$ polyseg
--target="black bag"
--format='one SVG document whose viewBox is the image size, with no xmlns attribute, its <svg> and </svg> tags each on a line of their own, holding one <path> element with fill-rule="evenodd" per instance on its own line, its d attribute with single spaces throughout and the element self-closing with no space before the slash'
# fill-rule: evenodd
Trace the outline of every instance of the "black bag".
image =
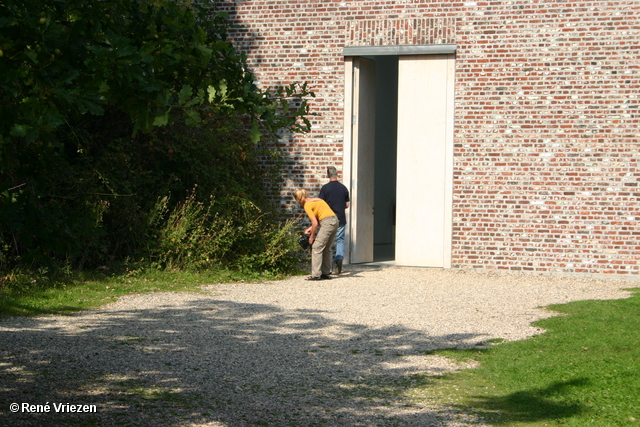
<svg viewBox="0 0 640 427">
<path fill-rule="evenodd" d="M 310 248 L 311 246 L 309 242 L 309 235 L 305 234 L 303 234 L 299 237 L 298 242 L 303 250 L 306 250 Z"/>
</svg>

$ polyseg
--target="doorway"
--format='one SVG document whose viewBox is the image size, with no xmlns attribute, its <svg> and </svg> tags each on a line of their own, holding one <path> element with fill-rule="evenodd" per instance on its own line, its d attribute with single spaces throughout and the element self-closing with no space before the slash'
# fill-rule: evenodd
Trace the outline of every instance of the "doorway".
<svg viewBox="0 0 640 427">
<path fill-rule="evenodd" d="M 402 265 L 449 268 L 451 264 L 452 195 L 454 68 L 454 54 L 405 55 L 384 53 L 372 47 L 371 55 L 345 57 L 346 70 L 345 107 L 349 120 L 345 119 L 345 183 L 350 183 L 352 206 L 347 233 L 350 263 L 387 262 Z"/>
</svg>

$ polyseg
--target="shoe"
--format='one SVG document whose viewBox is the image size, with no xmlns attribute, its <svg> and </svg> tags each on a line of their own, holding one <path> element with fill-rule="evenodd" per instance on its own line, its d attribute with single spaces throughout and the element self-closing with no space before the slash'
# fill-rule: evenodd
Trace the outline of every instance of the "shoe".
<svg viewBox="0 0 640 427">
<path fill-rule="evenodd" d="M 322 274 L 320 277 L 321 280 L 328 280 L 332 278 L 330 276 L 326 274 Z"/>
<path fill-rule="evenodd" d="M 342 269 L 343 260 L 341 259 L 337 260 L 336 259 L 337 272 L 338 276 L 340 273 L 341 275 Z"/>
<path fill-rule="evenodd" d="M 318 277 L 310 276 L 305 279 L 305 280 L 312 281 L 318 281 L 323 280 L 322 276 Z"/>
</svg>

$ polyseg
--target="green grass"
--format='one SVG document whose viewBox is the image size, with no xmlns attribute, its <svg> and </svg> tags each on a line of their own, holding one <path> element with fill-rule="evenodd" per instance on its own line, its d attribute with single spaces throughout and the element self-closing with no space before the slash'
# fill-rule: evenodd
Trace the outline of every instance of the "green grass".
<svg viewBox="0 0 640 427">
<path fill-rule="evenodd" d="M 143 268 L 126 268 L 117 272 L 97 271 L 69 274 L 59 278 L 31 273 L 12 272 L 0 278 L 0 316 L 22 316 L 58 313 L 69 313 L 100 306 L 113 301 L 122 295 L 156 292 L 178 292 L 182 291 L 199 292 L 202 285 L 239 281 L 270 280 L 278 277 L 255 273 L 239 272 L 223 269 L 200 272 L 174 272 Z"/>
<path fill-rule="evenodd" d="M 485 349 L 455 350 L 442 351 L 437 354 L 458 359 L 473 359 L 480 362 L 480 367 L 445 376 L 438 385 L 430 390 L 431 396 L 436 395 L 460 411 L 475 413 L 494 425 L 523 426 L 640 426 L 640 291 L 636 290 L 630 299 L 599 301 L 584 301 L 549 307 L 567 315 L 538 321 L 533 325 L 546 329 L 545 333 L 523 341 L 504 343 Z M 417 397 L 421 393 L 414 389 L 412 393 Z"/>
</svg>

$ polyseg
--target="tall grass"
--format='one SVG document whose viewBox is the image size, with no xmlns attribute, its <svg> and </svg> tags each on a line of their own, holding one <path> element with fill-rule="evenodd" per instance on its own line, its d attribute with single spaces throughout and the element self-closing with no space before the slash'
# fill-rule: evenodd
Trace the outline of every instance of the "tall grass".
<svg viewBox="0 0 640 427">
<path fill-rule="evenodd" d="M 222 200 L 210 199 L 208 203 L 197 201 L 194 192 L 185 201 L 169 211 L 167 197 L 159 200 L 155 210 L 150 217 L 151 229 L 159 230 L 154 247 L 150 249 L 150 256 L 156 265 L 173 270 L 194 269 L 208 269 L 223 265 L 230 268 L 249 272 L 253 271 L 285 274 L 295 272 L 304 257 L 297 243 L 297 223 L 292 219 L 277 218 L 275 213 L 264 211 L 248 199 L 240 197 L 229 197 Z"/>
<path fill-rule="evenodd" d="M 148 218 L 149 243 L 146 258 L 120 266 L 106 266 L 96 270 L 83 272 L 64 266 L 46 268 L 0 271 L 0 313 L 15 315 L 74 311 L 97 306 L 129 293 L 181 290 L 197 290 L 202 283 L 218 283 L 223 281 L 263 279 L 275 278 L 300 273 L 300 266 L 308 256 L 298 245 L 298 223 L 293 219 L 283 217 L 275 211 L 259 207 L 246 196 L 230 196 L 219 199 L 212 198 L 206 203 L 196 199 L 195 188 L 182 203 L 170 204 L 168 197 L 160 198 Z M 0 250 L 0 266 L 2 261 Z"/>
</svg>

